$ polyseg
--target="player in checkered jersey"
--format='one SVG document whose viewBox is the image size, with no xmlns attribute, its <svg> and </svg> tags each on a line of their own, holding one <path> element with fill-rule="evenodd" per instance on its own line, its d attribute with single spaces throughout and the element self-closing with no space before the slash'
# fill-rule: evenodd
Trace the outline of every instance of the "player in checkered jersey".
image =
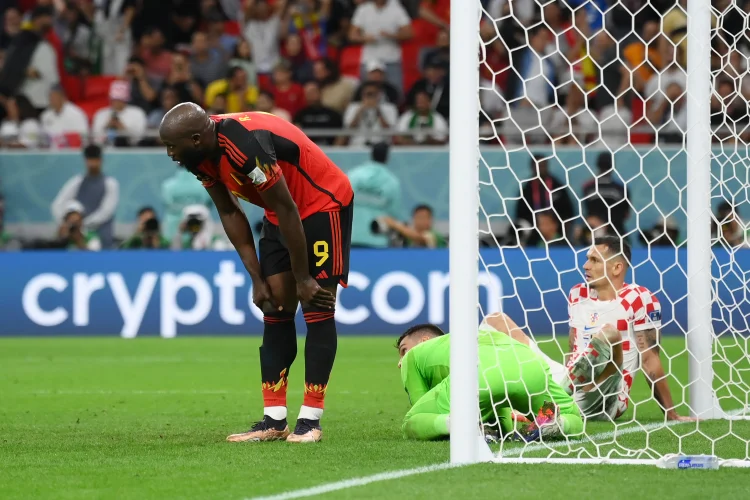
<svg viewBox="0 0 750 500">
<path fill-rule="evenodd" d="M 641 368 L 657 402 L 665 412 L 668 420 L 694 420 L 677 414 L 661 360 L 659 344 L 661 321 L 661 306 L 657 297 L 644 287 L 624 282 L 631 258 L 631 250 L 626 242 L 615 236 L 597 237 L 587 255 L 587 260 L 583 267 L 586 282 L 572 287 L 569 296 L 569 311 L 570 325 L 569 344 L 570 352 L 566 365 L 568 373 L 562 384 L 574 398 L 583 414 L 590 419 L 613 420 L 621 416 L 627 409 L 633 378 Z"/>
</svg>

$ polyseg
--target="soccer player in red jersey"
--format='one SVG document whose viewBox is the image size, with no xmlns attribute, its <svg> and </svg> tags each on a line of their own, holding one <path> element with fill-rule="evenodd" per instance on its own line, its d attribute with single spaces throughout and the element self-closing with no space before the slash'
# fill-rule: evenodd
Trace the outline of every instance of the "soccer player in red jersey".
<svg viewBox="0 0 750 500">
<path fill-rule="evenodd" d="M 196 104 L 183 103 L 170 110 L 161 122 L 159 133 L 169 156 L 197 177 L 209 193 L 217 208 L 223 225 L 251 278 L 253 286 L 253 302 L 264 312 L 264 332 L 260 355 L 264 417 L 246 432 L 227 437 L 231 442 L 285 440 L 292 442 L 317 442 L 322 436 L 320 424 L 326 391 L 337 348 L 337 335 L 334 320 L 335 301 L 338 284 L 346 285 L 349 268 L 353 192 L 347 176 L 297 127 L 271 114 L 252 112 L 210 116 Z M 304 400 L 294 432 L 290 434 L 287 422 L 286 394 L 289 371 L 298 351 L 294 317 L 300 301 L 308 330 L 306 339 Z M 237 197 L 266 209 L 258 257 L 251 229 Z"/>
</svg>

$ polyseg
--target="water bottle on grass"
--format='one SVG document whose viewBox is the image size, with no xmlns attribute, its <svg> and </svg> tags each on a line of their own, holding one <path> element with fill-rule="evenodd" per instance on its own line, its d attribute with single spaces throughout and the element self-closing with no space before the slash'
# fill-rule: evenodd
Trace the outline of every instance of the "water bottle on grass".
<svg viewBox="0 0 750 500">
<path fill-rule="evenodd" d="M 699 469 L 703 470 L 708 469 L 719 469 L 720 464 L 717 456 L 711 455 L 694 455 L 672 454 L 667 454 L 660 459 L 657 463 L 657 467 L 663 469 Z"/>
</svg>

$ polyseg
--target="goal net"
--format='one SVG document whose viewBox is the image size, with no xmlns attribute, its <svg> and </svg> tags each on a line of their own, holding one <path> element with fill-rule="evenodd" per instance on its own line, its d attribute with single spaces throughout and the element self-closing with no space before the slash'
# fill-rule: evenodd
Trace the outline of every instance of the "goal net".
<svg viewBox="0 0 750 500">
<path fill-rule="evenodd" d="M 750 465 L 750 423 L 747 419 L 750 391 L 750 271 L 749 218 L 750 62 L 749 9 L 737 2 L 700 0 L 469 0 L 453 3 L 451 33 L 451 357 L 451 457 L 457 463 L 489 458 L 484 442 L 491 442 L 492 458 L 504 462 L 565 461 L 572 462 L 654 463 L 671 454 L 715 455 L 727 465 Z M 503 286 L 499 308 L 518 329 L 497 327 L 497 317 L 477 328 L 485 313 L 478 305 L 477 271 L 496 274 Z M 562 395 L 541 427 L 523 422 L 520 413 L 533 422 L 541 399 L 556 399 L 552 389 L 540 387 L 527 350 L 542 354 Z M 562 422 L 573 400 L 582 415 L 583 427 Z M 494 327 L 528 348 L 509 349 L 498 335 L 484 333 Z M 488 355 L 488 342 L 498 355 Z"/>
</svg>

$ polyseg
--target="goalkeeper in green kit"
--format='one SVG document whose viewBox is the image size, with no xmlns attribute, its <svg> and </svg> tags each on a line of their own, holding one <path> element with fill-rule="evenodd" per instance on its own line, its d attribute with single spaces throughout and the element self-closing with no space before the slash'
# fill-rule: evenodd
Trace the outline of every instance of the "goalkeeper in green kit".
<svg viewBox="0 0 750 500">
<path fill-rule="evenodd" d="M 506 326 L 510 320 L 506 315 L 490 316 L 479 328 L 479 393 L 480 415 L 483 423 L 490 426 L 499 425 L 502 435 L 506 436 L 514 431 L 514 414 L 530 418 L 518 418 L 519 423 L 525 420 L 516 431 L 526 441 L 555 439 L 582 433 L 583 422 L 578 408 L 573 399 L 553 380 L 549 366 L 542 356 L 528 345 L 515 339 L 500 331 L 498 325 Z M 431 440 L 449 437 L 450 385 L 450 336 L 435 325 L 424 324 L 411 327 L 399 339 L 398 344 L 402 382 L 412 405 L 403 422 L 404 435 L 412 439 Z"/>
</svg>

